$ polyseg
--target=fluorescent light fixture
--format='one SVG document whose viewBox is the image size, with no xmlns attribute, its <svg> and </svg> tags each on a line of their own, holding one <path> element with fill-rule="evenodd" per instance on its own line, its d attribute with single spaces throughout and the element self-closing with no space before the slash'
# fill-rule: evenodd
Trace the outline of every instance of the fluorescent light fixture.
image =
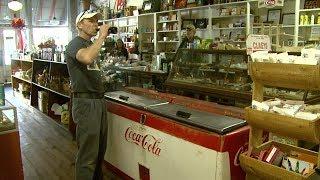
<svg viewBox="0 0 320 180">
<path fill-rule="evenodd" d="M 14 0 L 14 1 L 9 2 L 8 5 L 9 9 L 10 9 L 14 11 L 18 11 L 22 9 L 23 5 L 23 4 L 19 2 Z"/>
</svg>

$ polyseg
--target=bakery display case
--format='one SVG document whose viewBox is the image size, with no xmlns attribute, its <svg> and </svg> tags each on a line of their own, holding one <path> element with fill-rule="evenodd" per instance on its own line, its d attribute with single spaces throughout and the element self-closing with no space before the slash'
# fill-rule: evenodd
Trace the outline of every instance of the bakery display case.
<svg viewBox="0 0 320 180">
<path fill-rule="evenodd" d="M 224 100 L 226 99 L 234 103 L 234 101 L 251 102 L 251 79 L 247 72 L 247 61 L 248 57 L 246 51 L 238 50 L 222 51 L 224 50 L 213 50 L 191 49 L 179 49 L 176 55 L 171 71 L 165 84 L 168 90 L 175 93 L 182 94 L 186 92 L 218 98 Z"/>
<path fill-rule="evenodd" d="M 0 135 L 3 134 L 8 133 L 6 132 L 18 130 L 17 119 L 17 114 L 16 109 L 11 103 L 6 100 L 5 99 L 5 104 L 4 106 L 0 106 Z"/>
<path fill-rule="evenodd" d="M 20 142 L 20 138 L 18 128 L 17 112 L 16 107 L 12 105 L 9 101 L 5 100 L 4 105 L 0 106 L 0 163 L 0 179 L 8 179 L 23 180 L 24 177 L 23 172 L 22 160 L 21 155 Z"/>
</svg>

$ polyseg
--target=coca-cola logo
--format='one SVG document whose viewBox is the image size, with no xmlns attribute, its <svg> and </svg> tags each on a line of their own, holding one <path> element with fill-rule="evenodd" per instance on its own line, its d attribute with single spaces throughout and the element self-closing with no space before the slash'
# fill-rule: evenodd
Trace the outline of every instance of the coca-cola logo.
<svg viewBox="0 0 320 180">
<path fill-rule="evenodd" d="M 248 150 L 248 143 L 245 143 L 244 145 L 240 147 L 235 155 L 234 160 L 234 166 L 239 166 L 240 164 L 240 159 L 239 161 L 240 154 L 241 154 Z"/>
<path fill-rule="evenodd" d="M 160 139 L 158 139 L 153 136 L 154 135 L 148 134 L 143 135 L 138 132 L 135 132 L 133 128 L 132 127 L 128 127 L 125 132 L 125 137 L 126 141 L 133 143 L 150 152 L 160 157 L 161 149 L 159 146 L 159 144 L 163 141 Z"/>
</svg>

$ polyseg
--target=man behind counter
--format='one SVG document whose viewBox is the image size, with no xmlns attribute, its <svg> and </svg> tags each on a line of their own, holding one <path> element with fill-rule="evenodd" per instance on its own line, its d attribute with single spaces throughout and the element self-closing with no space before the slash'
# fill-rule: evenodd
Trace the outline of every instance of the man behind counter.
<svg viewBox="0 0 320 180">
<path fill-rule="evenodd" d="M 125 57 L 127 61 L 128 59 L 128 52 L 122 40 L 121 39 L 117 39 L 115 46 L 115 47 L 111 53 L 111 55 L 120 57 L 121 56 Z"/>
<path fill-rule="evenodd" d="M 179 48 L 194 48 L 189 45 L 193 46 L 198 43 L 196 42 L 199 41 L 199 44 L 201 40 L 202 39 L 197 36 L 195 36 L 196 30 L 195 26 L 191 24 L 189 24 L 188 26 L 187 24 L 186 31 L 186 35 L 182 40 L 181 44 L 180 44 Z"/>
</svg>

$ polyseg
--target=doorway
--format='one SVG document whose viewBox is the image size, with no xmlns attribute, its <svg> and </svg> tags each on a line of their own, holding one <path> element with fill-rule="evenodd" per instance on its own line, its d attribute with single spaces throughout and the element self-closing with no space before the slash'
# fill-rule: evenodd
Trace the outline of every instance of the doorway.
<svg viewBox="0 0 320 180">
<path fill-rule="evenodd" d="M 0 62 L 1 69 L 3 69 L 0 72 L 1 72 L 0 77 L 1 75 L 1 81 L 6 82 L 4 83 L 11 82 L 11 59 L 13 54 L 17 54 L 16 51 L 16 41 L 15 30 L 3 30 L 3 51 L 1 55 L 2 59 Z"/>
</svg>

